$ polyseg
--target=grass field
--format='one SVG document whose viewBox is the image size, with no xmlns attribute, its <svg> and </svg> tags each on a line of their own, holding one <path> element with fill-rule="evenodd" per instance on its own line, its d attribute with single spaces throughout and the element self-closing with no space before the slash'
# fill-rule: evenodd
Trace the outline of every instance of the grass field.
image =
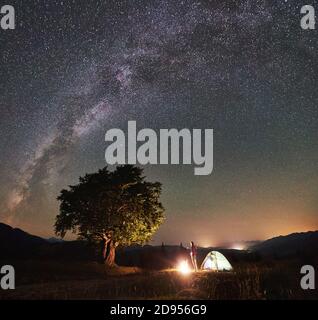
<svg viewBox="0 0 318 320">
<path fill-rule="evenodd" d="M 175 270 L 147 271 L 130 267 L 117 267 L 107 270 L 103 265 L 92 262 L 79 262 L 75 263 L 50 261 L 21 261 L 15 263 L 16 273 L 16 290 L 6 291 L 0 291 L 0 299 L 318 299 L 316 290 L 308 291 L 301 290 L 299 283 L 300 276 L 297 264 L 280 262 L 264 264 L 243 264 L 236 266 L 235 271 L 230 273 L 201 272 L 184 275 Z"/>
</svg>

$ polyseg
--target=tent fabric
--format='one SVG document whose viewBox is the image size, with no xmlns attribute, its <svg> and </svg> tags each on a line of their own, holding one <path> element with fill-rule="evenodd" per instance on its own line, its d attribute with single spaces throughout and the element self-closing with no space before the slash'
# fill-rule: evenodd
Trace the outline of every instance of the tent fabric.
<svg viewBox="0 0 318 320">
<path fill-rule="evenodd" d="M 230 263 L 224 255 L 217 251 L 212 251 L 210 252 L 209 252 L 204 260 L 201 265 L 201 269 L 204 270 L 223 271 L 229 271 L 233 270 L 233 268 Z"/>
</svg>

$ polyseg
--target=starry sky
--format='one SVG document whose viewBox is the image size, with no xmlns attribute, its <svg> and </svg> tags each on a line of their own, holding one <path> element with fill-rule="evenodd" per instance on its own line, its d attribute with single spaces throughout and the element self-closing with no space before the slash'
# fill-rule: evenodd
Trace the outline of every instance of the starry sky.
<svg viewBox="0 0 318 320">
<path fill-rule="evenodd" d="M 153 243 L 177 243 L 192 240 L 201 245 L 214 245 L 227 241 L 264 239 L 281 234 L 318 229 L 318 104 L 318 30 L 305 31 L 300 28 L 300 8 L 309 1 L 294 0 L 242 0 L 122 1 L 40 0 L 20 1 L 10 0 L 16 11 L 16 30 L 0 31 L 0 148 L 0 221 L 46 237 L 52 236 L 54 220 L 58 210 L 57 195 L 61 189 L 77 182 L 79 176 L 105 166 L 105 131 L 112 128 L 126 128 L 128 120 L 136 120 L 138 128 L 203 128 L 214 128 L 214 170 L 210 176 L 193 176 L 193 165 L 154 165 L 145 167 L 145 173 L 149 180 L 163 182 L 162 202 L 166 209 L 166 220 L 154 238 Z"/>
</svg>

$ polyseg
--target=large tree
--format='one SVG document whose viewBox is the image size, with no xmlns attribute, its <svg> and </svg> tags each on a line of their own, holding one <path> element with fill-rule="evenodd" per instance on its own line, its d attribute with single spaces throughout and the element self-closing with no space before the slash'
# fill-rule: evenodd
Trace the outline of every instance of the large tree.
<svg viewBox="0 0 318 320">
<path fill-rule="evenodd" d="M 119 166 L 113 171 L 109 171 L 107 167 L 98 171 L 97 173 L 89 174 L 79 178 L 79 183 L 73 186 L 69 186 L 68 190 L 63 189 L 57 199 L 60 201 L 60 211 L 56 218 L 55 227 L 55 233 L 63 238 L 68 230 L 77 234 L 79 239 L 84 239 L 96 243 L 102 243 L 102 258 L 105 264 L 112 266 L 115 262 L 115 250 L 118 245 L 125 246 L 133 244 L 141 244 L 147 242 L 158 228 L 163 221 L 164 217 L 164 209 L 159 199 L 161 192 L 161 184 L 158 182 L 153 183 L 147 182 L 142 174 L 143 170 L 137 167 L 129 165 Z"/>
</svg>

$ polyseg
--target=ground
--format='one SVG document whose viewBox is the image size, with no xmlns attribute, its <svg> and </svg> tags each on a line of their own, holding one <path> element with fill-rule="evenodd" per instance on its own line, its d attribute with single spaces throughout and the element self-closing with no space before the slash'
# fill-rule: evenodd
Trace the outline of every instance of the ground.
<svg viewBox="0 0 318 320">
<path fill-rule="evenodd" d="M 43 261 L 22 261 L 14 263 L 16 267 L 16 290 L 8 291 L 0 291 L 0 299 L 300 299 L 307 298 L 318 299 L 316 290 L 310 292 L 301 290 L 299 283 L 300 276 L 295 265 L 290 263 L 278 262 L 267 264 L 248 263 L 237 266 L 235 272 L 229 273 L 201 272 L 182 275 L 176 270 L 148 271 L 130 267 L 116 267 L 108 270 L 101 264 L 90 262 L 85 263 L 81 262 L 73 263 L 69 262 Z"/>
</svg>

